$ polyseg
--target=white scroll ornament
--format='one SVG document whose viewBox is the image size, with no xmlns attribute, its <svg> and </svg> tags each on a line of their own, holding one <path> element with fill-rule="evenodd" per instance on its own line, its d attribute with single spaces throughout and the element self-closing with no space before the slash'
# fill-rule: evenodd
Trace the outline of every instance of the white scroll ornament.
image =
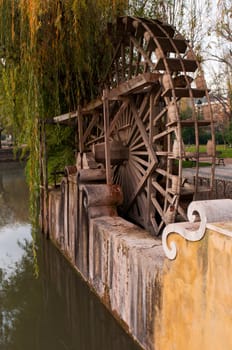
<svg viewBox="0 0 232 350">
<path fill-rule="evenodd" d="M 202 239 L 205 233 L 207 223 L 219 222 L 232 221 L 232 199 L 219 199 L 217 200 L 195 201 L 191 202 L 188 208 L 187 215 L 189 222 L 181 223 L 173 223 L 166 226 L 163 232 L 162 237 L 162 243 L 164 251 L 167 257 L 171 260 L 175 259 L 177 254 L 177 250 L 176 243 L 172 240 L 168 245 L 167 240 L 168 236 L 172 233 L 178 234 L 187 240 L 193 242 L 198 241 Z M 196 224 L 191 226 L 190 223 L 200 223 L 197 225 L 197 229 L 195 228 Z"/>
</svg>

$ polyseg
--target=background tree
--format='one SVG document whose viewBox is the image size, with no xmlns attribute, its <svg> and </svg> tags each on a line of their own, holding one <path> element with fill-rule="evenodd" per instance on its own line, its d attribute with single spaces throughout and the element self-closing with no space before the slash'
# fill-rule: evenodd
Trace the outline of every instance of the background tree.
<svg viewBox="0 0 232 350">
<path fill-rule="evenodd" d="M 231 1 L 225 0 L 217 0 L 217 7 L 215 7 L 210 28 L 211 34 L 211 40 L 209 43 L 207 53 L 209 65 L 211 61 L 212 68 L 211 70 L 210 81 L 211 95 L 213 100 L 221 106 L 222 113 L 224 114 L 224 118 L 223 123 L 219 121 L 216 126 L 222 139 L 227 142 L 228 138 L 228 135 L 231 131 L 230 125 L 232 117 L 232 51 L 231 47 L 232 39 L 232 8 Z"/>
</svg>

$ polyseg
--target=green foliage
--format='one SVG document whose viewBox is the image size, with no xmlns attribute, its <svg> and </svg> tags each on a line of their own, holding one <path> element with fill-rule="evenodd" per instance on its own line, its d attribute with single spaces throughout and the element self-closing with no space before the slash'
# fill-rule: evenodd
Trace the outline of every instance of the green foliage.
<svg viewBox="0 0 232 350">
<path fill-rule="evenodd" d="M 230 144 L 230 146 L 218 145 L 216 147 L 216 151 L 219 151 L 220 152 L 220 156 L 223 158 L 232 158 L 232 148 Z"/>
<path fill-rule="evenodd" d="M 64 1 L 56 0 L 0 0 L 0 121 L 8 130 L 13 132 L 17 144 L 26 144 L 30 152 L 30 156 L 27 169 L 31 189 L 39 188 L 40 132 L 40 126 L 41 120 L 48 120 L 61 113 L 75 110 L 79 103 L 84 104 L 99 94 L 98 87 L 108 65 L 111 47 L 106 35 L 107 22 L 114 19 L 118 14 L 122 14 L 127 5 L 127 1 L 117 0 L 68 0 Z M 69 145 L 70 134 L 74 131 L 63 129 L 58 131 L 46 126 L 48 154 L 52 158 L 48 168 L 63 166 L 64 160 L 72 162 L 71 157 L 74 145 Z"/>
<path fill-rule="evenodd" d="M 183 127 L 182 130 L 182 135 L 183 141 L 185 145 L 194 144 L 195 142 L 195 134 L 194 127 Z M 188 106 L 185 110 L 181 111 L 181 113 L 180 115 L 183 120 L 187 119 L 191 119 L 192 115 L 192 109 L 189 107 Z"/>
<path fill-rule="evenodd" d="M 49 182 L 53 182 L 53 177 L 54 179 L 53 173 L 56 171 L 63 171 L 66 165 L 73 164 L 75 151 L 75 146 L 74 142 L 75 138 L 75 129 L 68 127 L 50 126 L 47 131 L 48 139 L 47 141 L 50 146 L 48 150 L 47 156 L 49 160 L 48 167 L 48 178 Z"/>
<path fill-rule="evenodd" d="M 217 144 L 223 144 L 225 143 L 225 139 L 224 132 L 222 131 L 217 131 L 216 129 L 215 134 L 216 145 Z"/>
<path fill-rule="evenodd" d="M 220 152 L 220 156 L 223 158 L 232 158 L 232 148 L 224 145 L 217 145 L 216 147 L 216 151 L 219 152 Z M 192 146 L 187 146 L 186 149 L 187 152 L 195 152 L 196 150 L 196 146 L 194 145 L 190 145 Z M 207 152 L 206 145 L 200 145 L 199 150 L 199 152 L 205 153 Z"/>
<path fill-rule="evenodd" d="M 194 126 L 190 127 L 183 127 L 182 130 L 182 136 L 184 144 L 187 145 L 195 144 L 195 131 Z M 208 128 L 200 128 L 199 131 L 199 140 L 200 144 L 206 144 L 209 139 L 211 139 L 211 135 L 209 130 L 206 129 Z M 191 108 L 188 107 L 187 109 L 181 112 L 181 119 L 191 119 L 192 115 L 192 111 Z"/>
<path fill-rule="evenodd" d="M 194 167 L 196 163 L 195 162 L 190 160 L 185 160 L 187 161 L 183 161 L 182 166 L 183 164 L 183 168 L 189 168 Z M 211 166 L 211 163 L 205 162 L 199 162 L 199 167 L 207 167 Z"/>
</svg>

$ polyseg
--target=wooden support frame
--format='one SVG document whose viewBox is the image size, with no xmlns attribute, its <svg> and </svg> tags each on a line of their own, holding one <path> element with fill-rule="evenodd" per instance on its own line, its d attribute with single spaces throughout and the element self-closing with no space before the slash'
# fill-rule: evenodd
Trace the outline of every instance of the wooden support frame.
<svg viewBox="0 0 232 350">
<path fill-rule="evenodd" d="M 106 174 L 106 180 L 108 185 L 111 184 L 112 184 L 111 169 L 110 158 L 110 151 L 109 132 L 109 107 L 108 90 L 103 90 L 103 109 L 104 125 L 105 145 L 105 154 L 106 160 L 105 158 Z"/>
<path fill-rule="evenodd" d="M 186 219 L 186 213 L 182 204 L 183 195 L 189 194 L 194 199 L 198 196 L 198 189 L 197 180 L 190 190 L 184 186 L 183 175 L 183 165 L 185 154 L 182 136 L 182 127 L 193 127 L 195 131 L 196 154 L 199 155 L 199 127 L 210 127 L 214 148 L 215 142 L 212 111 L 210 108 L 210 119 L 206 121 L 200 121 L 195 111 L 195 97 L 205 97 L 210 105 L 207 87 L 196 87 L 193 83 L 198 74 L 202 72 L 200 65 L 189 44 L 184 38 L 178 35 L 173 27 L 159 21 L 128 16 L 118 19 L 115 31 L 117 39 L 110 67 L 104 81 L 105 86 L 102 97 L 98 98 L 71 115 L 78 117 L 79 147 L 80 152 L 91 152 L 93 148 L 98 149 L 99 159 L 105 167 L 107 184 L 115 183 L 121 186 L 124 196 L 124 202 L 120 208 L 121 214 L 149 230 L 153 234 L 159 234 L 166 223 Z M 179 105 L 182 98 L 187 98 L 193 112 L 190 120 L 181 120 Z M 212 191 L 215 165 L 215 151 L 211 157 L 212 165 L 210 187 Z M 111 144 L 123 152 L 119 156 L 111 157 Z M 70 119 L 70 114 L 59 116 L 58 120 L 63 123 L 65 118 Z M 199 156 L 196 157 L 196 179 L 199 172 Z M 170 106 L 174 106 L 174 113 L 170 112 Z M 174 140 L 178 148 L 174 151 Z M 105 152 L 102 151 L 104 141 Z"/>
</svg>

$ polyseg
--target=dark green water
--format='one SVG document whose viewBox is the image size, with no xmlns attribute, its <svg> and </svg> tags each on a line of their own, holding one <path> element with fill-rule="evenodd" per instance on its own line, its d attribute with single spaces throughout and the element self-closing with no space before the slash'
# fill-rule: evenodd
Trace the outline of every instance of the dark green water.
<svg viewBox="0 0 232 350">
<path fill-rule="evenodd" d="M 49 241 L 45 240 L 41 234 L 37 233 L 36 242 L 32 240 L 31 226 L 28 217 L 28 193 L 22 169 L 13 164 L 6 164 L 0 163 L 0 170 L 0 350 L 119 350 L 136 350 L 140 349 L 122 329 L 77 274 Z"/>
</svg>

